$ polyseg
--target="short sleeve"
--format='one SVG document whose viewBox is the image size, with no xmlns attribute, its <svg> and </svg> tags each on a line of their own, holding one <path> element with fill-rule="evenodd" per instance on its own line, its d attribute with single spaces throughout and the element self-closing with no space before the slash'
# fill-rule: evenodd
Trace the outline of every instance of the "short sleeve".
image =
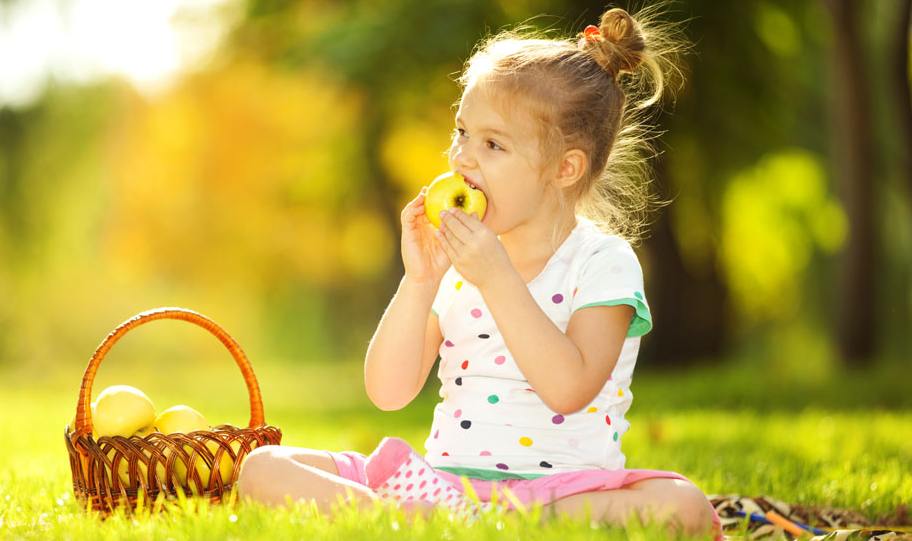
<svg viewBox="0 0 912 541">
<path fill-rule="evenodd" d="M 643 336 L 652 329 L 652 317 L 644 294 L 642 270 L 637 257 L 629 243 L 618 237 L 608 237 L 603 243 L 601 241 L 581 267 L 571 308 L 574 312 L 582 308 L 597 306 L 614 306 L 624 304 L 632 306 L 636 311 L 629 327 L 627 337 Z"/>
<path fill-rule="evenodd" d="M 462 278 L 452 265 L 443 277 L 432 305 L 432 312 L 440 318 L 442 317 L 453 303 L 456 293 L 461 285 Z"/>
</svg>

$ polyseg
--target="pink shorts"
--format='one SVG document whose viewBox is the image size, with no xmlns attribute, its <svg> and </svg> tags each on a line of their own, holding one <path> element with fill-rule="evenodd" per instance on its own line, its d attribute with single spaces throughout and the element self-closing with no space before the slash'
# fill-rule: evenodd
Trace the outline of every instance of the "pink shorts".
<svg viewBox="0 0 912 541">
<path fill-rule="evenodd" d="M 529 506 L 534 503 L 549 504 L 559 499 L 575 494 L 618 489 L 642 480 L 660 478 L 690 481 L 677 473 L 666 471 L 638 469 L 620 469 L 618 470 L 585 470 L 553 474 L 533 479 L 511 479 L 496 481 L 487 481 L 469 478 L 468 482 L 482 502 L 490 501 L 494 490 L 507 487 L 523 505 Z M 367 457 L 363 454 L 351 451 L 339 452 L 328 452 L 334 460 L 340 476 L 366 486 L 365 461 Z M 460 476 L 438 470 L 437 474 L 459 490 L 463 490 L 463 484 Z M 717 539 L 722 539 L 721 523 L 715 511 L 707 500 L 707 504 L 713 509 L 714 531 Z M 509 501 L 499 496 L 498 501 Z M 510 509 L 515 506 L 510 502 Z"/>
</svg>

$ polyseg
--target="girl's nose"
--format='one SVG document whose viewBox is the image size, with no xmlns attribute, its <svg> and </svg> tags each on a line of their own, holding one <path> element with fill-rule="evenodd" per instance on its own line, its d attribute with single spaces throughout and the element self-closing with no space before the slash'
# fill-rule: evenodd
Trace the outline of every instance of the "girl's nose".
<svg viewBox="0 0 912 541">
<path fill-rule="evenodd" d="M 473 158 L 467 146 L 458 142 L 454 142 L 451 148 L 450 154 L 451 160 L 456 166 L 465 167 L 470 167 L 473 163 Z"/>
</svg>

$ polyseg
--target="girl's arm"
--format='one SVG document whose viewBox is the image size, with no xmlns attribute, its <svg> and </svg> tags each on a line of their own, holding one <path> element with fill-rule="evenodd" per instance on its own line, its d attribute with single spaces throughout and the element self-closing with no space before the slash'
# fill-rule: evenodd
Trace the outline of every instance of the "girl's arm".
<svg viewBox="0 0 912 541">
<path fill-rule="evenodd" d="M 421 390 L 436 359 L 438 350 L 443 339 L 440 331 L 438 317 L 430 310 L 437 289 L 435 284 L 425 284 L 413 281 L 407 275 L 403 279 L 397 292 L 386 311 L 368 348 L 365 363 L 365 384 L 367 393 L 373 403 L 382 410 L 393 410 L 400 409 L 412 401 Z"/>
<path fill-rule="evenodd" d="M 591 402 L 605 385 L 619 358 L 634 311 L 632 306 L 599 306 L 580 309 L 573 314 L 564 333 L 551 321 L 534 300 L 519 274 L 503 273 L 497 278 L 488 282 L 480 290 L 514 360 L 531 386 L 547 406 L 557 413 L 566 414 L 578 411 Z"/>
<path fill-rule="evenodd" d="M 438 238 L 452 263 L 462 276 L 478 288 L 517 365 L 531 386 L 550 409 L 563 414 L 576 412 L 591 402 L 603 387 L 617 362 L 634 312 L 631 306 L 602 306 L 580 309 L 572 315 L 565 333 L 556 326 L 537 304 L 494 233 L 475 219 L 459 211 L 445 214 Z"/>
<path fill-rule="evenodd" d="M 412 401 L 421 389 L 435 360 L 442 338 L 437 317 L 431 310 L 438 286 L 451 263 L 434 238 L 434 230 L 425 215 L 424 199 L 427 188 L 423 188 L 416 198 L 406 205 L 401 214 L 402 233 L 401 247 L 405 276 L 382 319 L 368 348 L 365 363 L 365 384 L 368 395 L 375 405 L 384 410 L 400 409 Z"/>
</svg>

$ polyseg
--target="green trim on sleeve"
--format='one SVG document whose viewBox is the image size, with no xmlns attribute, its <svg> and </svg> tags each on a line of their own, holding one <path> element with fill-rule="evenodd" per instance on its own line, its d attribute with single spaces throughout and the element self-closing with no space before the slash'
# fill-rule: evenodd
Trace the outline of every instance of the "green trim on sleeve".
<svg viewBox="0 0 912 541">
<path fill-rule="evenodd" d="M 634 298 L 624 298 L 614 300 L 591 303 L 580 307 L 579 309 L 583 308 L 599 306 L 606 306 L 629 305 L 635 308 L 636 312 L 632 320 L 626 337 L 636 337 L 644 335 L 650 331 L 652 327 L 652 322 L 651 315 L 648 308 L 641 300 Z"/>
<path fill-rule="evenodd" d="M 432 308 L 431 311 L 433 314 L 439 318 L 439 314 Z"/>
<path fill-rule="evenodd" d="M 545 476 L 545 474 L 522 474 L 514 473 L 498 470 L 492 470 L 475 468 L 455 467 L 435 467 L 436 470 L 444 471 L 452 474 L 485 481 L 499 481 L 511 479 L 534 479 Z"/>
</svg>

